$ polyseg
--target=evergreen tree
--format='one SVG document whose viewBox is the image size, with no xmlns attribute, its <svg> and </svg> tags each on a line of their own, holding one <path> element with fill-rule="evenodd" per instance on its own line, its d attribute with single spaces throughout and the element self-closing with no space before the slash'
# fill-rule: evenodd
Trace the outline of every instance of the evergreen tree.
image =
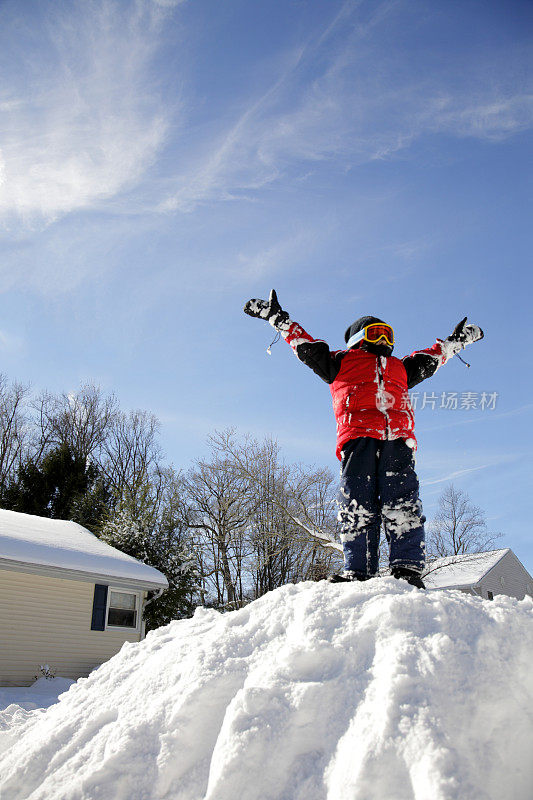
<svg viewBox="0 0 533 800">
<path fill-rule="evenodd" d="M 152 630 L 173 620 L 190 616 L 198 604 L 199 579 L 191 556 L 186 552 L 182 542 L 177 534 L 176 525 L 168 521 L 155 521 L 149 512 L 142 512 L 135 516 L 128 507 L 122 507 L 104 525 L 101 532 L 101 538 L 114 547 L 157 569 L 164 574 L 169 583 L 169 588 L 158 598 L 146 606 L 144 614 L 147 630 Z"/>
<path fill-rule="evenodd" d="M 103 476 L 99 474 L 94 482 L 85 493 L 78 495 L 73 501 L 71 509 L 71 519 L 76 522 L 85 527 L 98 536 L 100 535 L 100 530 L 106 519 L 113 504 L 113 495 L 108 486 Z"/>
<path fill-rule="evenodd" d="M 66 443 L 49 451 L 38 464 L 31 460 L 21 464 L 18 468 L 16 478 L 0 490 L 0 502 L 3 508 L 36 515 L 60 519 L 74 520 L 91 528 L 97 528 L 101 518 L 109 506 L 110 496 L 101 477 L 97 466 L 74 452 Z"/>
</svg>

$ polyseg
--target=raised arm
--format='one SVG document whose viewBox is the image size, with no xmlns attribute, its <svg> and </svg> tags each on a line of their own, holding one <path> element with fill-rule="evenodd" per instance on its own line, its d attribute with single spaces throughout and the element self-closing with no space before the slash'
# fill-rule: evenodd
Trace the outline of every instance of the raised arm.
<svg viewBox="0 0 533 800">
<path fill-rule="evenodd" d="M 407 380 L 409 389 L 433 375 L 437 369 L 468 345 L 483 338 L 484 334 L 480 327 L 472 324 L 466 325 L 467 316 L 455 327 L 452 334 L 444 340 L 437 339 L 436 343 L 429 348 L 414 352 L 402 360 L 407 372 Z"/>
<path fill-rule="evenodd" d="M 327 383 L 332 383 L 338 373 L 344 351 L 331 352 L 326 342 L 322 340 L 315 340 L 297 323 L 290 319 L 288 313 L 280 307 L 275 290 L 271 290 L 269 300 L 253 299 L 249 300 L 244 307 L 244 312 L 250 316 L 263 319 L 269 322 L 280 334 L 291 347 L 297 358 L 308 366 L 323 380 Z"/>
</svg>

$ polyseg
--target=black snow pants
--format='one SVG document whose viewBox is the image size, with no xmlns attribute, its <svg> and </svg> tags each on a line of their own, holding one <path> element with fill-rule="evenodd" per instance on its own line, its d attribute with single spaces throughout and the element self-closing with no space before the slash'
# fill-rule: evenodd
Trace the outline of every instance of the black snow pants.
<svg viewBox="0 0 533 800">
<path fill-rule="evenodd" d="M 415 469 L 413 450 L 401 439 L 384 441 L 368 437 L 361 437 L 350 441 L 343 448 L 338 518 L 341 523 L 341 537 L 345 560 L 344 569 L 360 577 L 372 577 L 377 574 L 381 521 L 388 541 L 390 567 L 405 567 L 421 574 L 425 563 L 425 549 L 424 518 L 419 497 L 419 484 Z"/>
</svg>

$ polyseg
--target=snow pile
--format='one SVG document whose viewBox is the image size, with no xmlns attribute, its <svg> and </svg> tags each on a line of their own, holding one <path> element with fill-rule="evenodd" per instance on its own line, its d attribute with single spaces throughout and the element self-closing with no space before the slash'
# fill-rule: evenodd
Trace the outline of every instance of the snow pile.
<svg viewBox="0 0 533 800">
<path fill-rule="evenodd" d="M 176 622 L 149 635 L 143 643 L 125 644 L 119 654 L 85 679 L 80 680 L 47 711 L 34 711 L 0 736 L 0 797 L 12 800 L 238 800 L 475 800 L 530 799 L 533 783 L 532 740 L 533 650 L 532 601 L 498 597 L 492 603 L 452 591 L 423 593 L 389 577 L 358 584 L 307 583 L 282 587 L 239 611 L 223 615 L 200 608 L 192 619 Z"/>
</svg>

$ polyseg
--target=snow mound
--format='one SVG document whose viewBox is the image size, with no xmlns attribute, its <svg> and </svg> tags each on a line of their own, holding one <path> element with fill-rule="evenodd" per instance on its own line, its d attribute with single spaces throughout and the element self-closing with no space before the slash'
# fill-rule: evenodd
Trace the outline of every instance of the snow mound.
<svg viewBox="0 0 533 800">
<path fill-rule="evenodd" d="M 125 644 L 118 655 L 75 685 L 47 710 L 29 712 L 0 735 L 0 797 L 12 800 L 225 800 L 395 800 L 529 800 L 533 783 L 532 740 L 533 650 L 532 601 L 498 597 L 492 603 L 452 591 L 424 593 L 388 577 L 359 584 L 306 583 L 284 586 L 238 611 L 226 614 L 199 609 L 192 619 L 175 622 L 152 633 L 140 644 Z"/>
</svg>

